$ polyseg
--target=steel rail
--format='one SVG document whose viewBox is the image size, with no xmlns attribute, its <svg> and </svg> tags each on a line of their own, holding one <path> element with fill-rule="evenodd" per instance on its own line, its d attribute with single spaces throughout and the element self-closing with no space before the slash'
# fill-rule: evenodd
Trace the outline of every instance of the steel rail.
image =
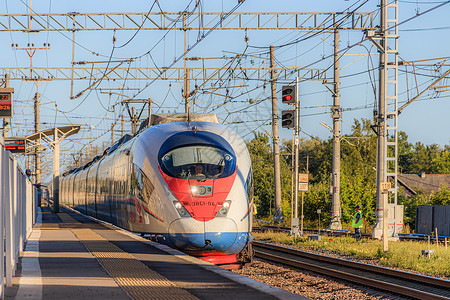
<svg viewBox="0 0 450 300">
<path fill-rule="evenodd" d="M 288 258 L 258 250 L 258 248 L 268 249 L 283 254 L 289 254 L 317 261 L 329 263 L 355 269 L 362 270 L 391 278 L 394 277 L 404 280 L 413 281 L 416 283 L 431 285 L 438 288 L 450 290 L 450 281 L 432 277 L 371 265 L 316 254 L 286 247 L 254 241 L 253 246 L 255 252 L 255 256 L 265 259 L 326 275 L 383 290 L 409 296 L 418 299 L 448 299 L 448 297 L 443 296 L 408 287 L 403 286 L 371 278 L 365 277 L 342 271 L 332 269 L 314 264 Z"/>
<path fill-rule="evenodd" d="M 317 230 L 319 229 L 303 228 L 305 232 L 317 234 L 325 234 L 328 236 L 353 236 L 355 231 L 347 230 L 341 230 L 323 229 Z M 398 234 L 400 241 L 426 241 L 429 237 L 431 242 L 435 243 L 436 239 L 435 235 L 415 234 L 411 235 L 405 234 Z M 266 225 L 261 226 L 253 226 L 253 232 L 261 232 L 265 231 L 270 230 L 274 232 L 290 232 L 290 227 L 284 226 Z M 438 236 L 439 243 L 444 243 L 446 238 L 450 240 L 448 236 Z M 362 236 L 370 239 L 372 235 L 369 233 L 362 233 Z"/>
</svg>

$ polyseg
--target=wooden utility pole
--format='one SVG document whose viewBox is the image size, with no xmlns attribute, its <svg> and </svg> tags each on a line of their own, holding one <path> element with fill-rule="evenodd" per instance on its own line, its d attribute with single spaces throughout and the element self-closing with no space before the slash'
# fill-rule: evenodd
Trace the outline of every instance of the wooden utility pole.
<svg viewBox="0 0 450 300">
<path fill-rule="evenodd" d="M 279 146 L 278 123 L 277 103 L 276 88 L 276 75 L 274 70 L 275 66 L 274 47 L 270 45 L 270 57 L 271 79 L 272 103 L 272 131 L 273 153 L 274 179 L 274 188 L 275 204 L 274 223 L 278 223 L 284 221 L 284 216 L 282 211 L 281 200 L 281 186 L 280 163 L 280 150 Z"/>
</svg>

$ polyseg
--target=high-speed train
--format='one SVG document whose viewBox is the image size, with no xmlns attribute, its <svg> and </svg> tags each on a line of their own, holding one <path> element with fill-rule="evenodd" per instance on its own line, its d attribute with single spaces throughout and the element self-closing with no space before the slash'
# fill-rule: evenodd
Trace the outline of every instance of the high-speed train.
<svg viewBox="0 0 450 300">
<path fill-rule="evenodd" d="M 162 243 L 207 261 L 229 268 L 234 268 L 244 263 L 251 261 L 253 254 L 251 243 L 253 192 L 251 160 L 244 141 L 229 127 L 219 124 L 215 115 L 191 114 L 188 119 L 187 114 L 161 114 L 151 116 L 150 124 L 133 136 L 126 135 L 113 146 L 84 166 L 65 173 L 60 180 L 60 202 L 88 215 L 107 221 L 134 232 L 144 234 L 152 240 Z"/>
</svg>

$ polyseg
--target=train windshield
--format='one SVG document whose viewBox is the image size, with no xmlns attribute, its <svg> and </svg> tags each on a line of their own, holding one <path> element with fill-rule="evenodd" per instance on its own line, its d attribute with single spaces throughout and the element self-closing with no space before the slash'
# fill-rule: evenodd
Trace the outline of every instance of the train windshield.
<svg viewBox="0 0 450 300">
<path fill-rule="evenodd" d="M 173 149 L 162 155 L 161 162 L 162 170 L 170 176 L 185 179 L 195 179 L 200 180 L 221 178 L 229 176 L 234 173 L 236 166 L 236 160 L 234 156 L 226 151 L 218 148 L 207 145 L 193 145 Z"/>
</svg>

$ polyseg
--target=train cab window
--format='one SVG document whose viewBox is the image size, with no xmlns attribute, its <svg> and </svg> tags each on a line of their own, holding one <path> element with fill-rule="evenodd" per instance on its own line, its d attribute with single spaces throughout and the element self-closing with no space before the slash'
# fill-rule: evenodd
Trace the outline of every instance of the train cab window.
<svg viewBox="0 0 450 300">
<path fill-rule="evenodd" d="M 235 156 L 219 148 L 203 145 L 195 145 L 173 149 L 162 155 L 161 160 L 162 170 L 170 176 L 185 179 L 195 179 L 201 181 L 207 179 L 213 179 L 227 177 L 234 173 L 236 167 Z"/>
</svg>

